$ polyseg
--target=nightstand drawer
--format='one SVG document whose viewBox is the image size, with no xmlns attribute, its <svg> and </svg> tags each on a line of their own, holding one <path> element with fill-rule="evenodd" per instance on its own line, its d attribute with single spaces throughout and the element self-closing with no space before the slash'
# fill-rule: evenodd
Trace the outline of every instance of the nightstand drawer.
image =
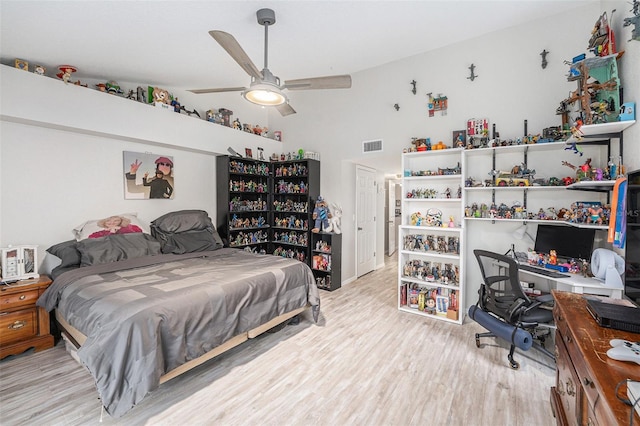
<svg viewBox="0 0 640 426">
<path fill-rule="evenodd" d="M 0 312 L 2 312 L 12 308 L 29 305 L 35 305 L 36 302 L 39 296 L 39 291 L 37 289 L 27 291 L 0 296 Z"/>
<path fill-rule="evenodd" d="M 38 330 L 37 315 L 37 310 L 36 307 L 2 315 L 0 315 L 0 345 L 3 345 L 27 339 L 37 335 Z"/>
</svg>

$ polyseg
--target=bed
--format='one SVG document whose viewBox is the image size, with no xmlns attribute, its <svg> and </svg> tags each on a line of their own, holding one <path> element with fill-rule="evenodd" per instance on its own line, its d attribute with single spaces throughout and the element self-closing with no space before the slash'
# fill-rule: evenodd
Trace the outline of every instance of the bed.
<svg viewBox="0 0 640 426">
<path fill-rule="evenodd" d="M 82 259 L 89 257 L 91 264 L 75 268 L 61 268 L 51 285 L 38 301 L 38 305 L 54 313 L 66 337 L 79 347 L 76 355 L 94 378 L 104 408 L 113 417 L 121 417 L 162 383 L 249 339 L 289 319 L 310 307 L 316 322 L 319 314 L 320 301 L 314 278 L 309 266 L 296 260 L 266 255 L 259 255 L 232 248 L 217 248 L 218 244 L 201 246 L 216 250 L 176 251 L 154 253 L 156 245 L 163 248 L 162 238 L 141 233 L 109 236 L 81 241 L 75 245 Z M 151 254 L 139 247 L 146 245 L 152 246 Z M 130 255 L 131 245 L 135 246 L 135 255 Z"/>
</svg>

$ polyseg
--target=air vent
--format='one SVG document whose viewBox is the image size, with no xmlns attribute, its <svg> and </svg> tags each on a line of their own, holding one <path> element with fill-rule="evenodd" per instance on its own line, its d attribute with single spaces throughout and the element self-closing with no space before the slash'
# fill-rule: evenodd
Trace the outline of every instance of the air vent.
<svg viewBox="0 0 640 426">
<path fill-rule="evenodd" d="M 381 138 L 380 140 L 376 140 L 366 141 L 363 142 L 363 153 L 380 152 L 383 150 L 383 142 Z"/>
</svg>

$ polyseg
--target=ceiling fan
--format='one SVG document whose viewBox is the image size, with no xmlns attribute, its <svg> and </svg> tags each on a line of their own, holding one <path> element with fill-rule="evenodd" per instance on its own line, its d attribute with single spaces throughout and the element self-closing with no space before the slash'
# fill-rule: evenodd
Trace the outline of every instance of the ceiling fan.
<svg viewBox="0 0 640 426">
<path fill-rule="evenodd" d="M 275 23 L 275 12 L 267 7 L 257 11 L 257 20 L 259 24 L 264 26 L 265 31 L 264 52 L 264 67 L 262 71 L 257 68 L 237 41 L 231 34 L 216 29 L 208 32 L 227 52 L 252 79 L 249 87 L 237 87 L 210 89 L 196 89 L 188 91 L 198 94 L 237 91 L 241 91 L 244 98 L 253 103 L 264 106 L 274 106 L 284 117 L 296 112 L 290 105 L 284 90 L 340 89 L 351 87 L 351 75 L 340 75 L 290 80 L 285 81 L 282 85 L 280 79 L 272 74 L 268 67 L 268 27 Z"/>
</svg>

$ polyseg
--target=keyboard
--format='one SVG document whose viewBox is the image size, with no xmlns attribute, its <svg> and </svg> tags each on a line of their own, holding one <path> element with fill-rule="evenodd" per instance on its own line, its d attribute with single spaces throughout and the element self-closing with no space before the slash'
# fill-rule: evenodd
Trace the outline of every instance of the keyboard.
<svg viewBox="0 0 640 426">
<path fill-rule="evenodd" d="M 551 278 L 560 278 L 569 277 L 569 275 L 564 274 L 557 271 L 544 268 L 540 267 L 533 266 L 528 264 L 519 264 L 519 269 L 522 270 L 542 275 L 547 276 Z"/>
</svg>

